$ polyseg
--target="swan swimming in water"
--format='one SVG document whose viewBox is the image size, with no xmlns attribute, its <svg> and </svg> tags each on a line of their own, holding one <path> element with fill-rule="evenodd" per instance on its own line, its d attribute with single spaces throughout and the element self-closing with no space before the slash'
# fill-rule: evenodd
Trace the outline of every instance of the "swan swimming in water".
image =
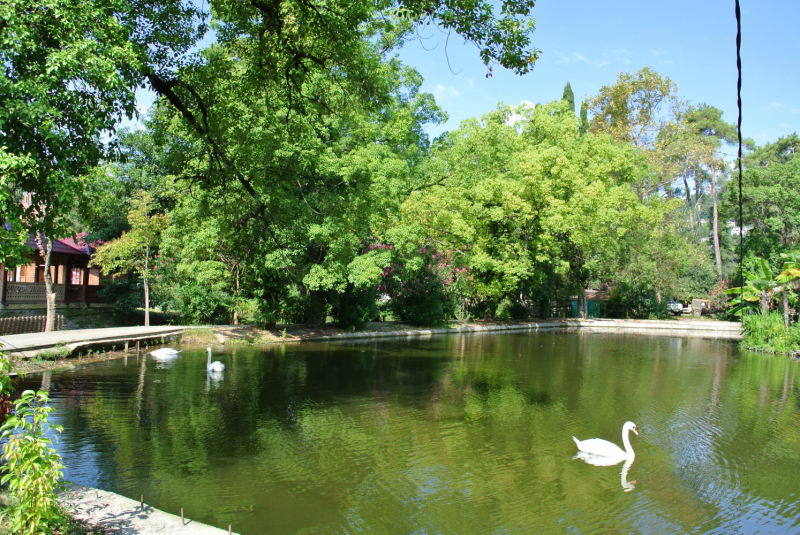
<svg viewBox="0 0 800 535">
<path fill-rule="evenodd" d="M 633 431 L 638 436 L 638 432 L 635 423 L 628 421 L 623 425 L 622 432 L 623 443 L 625 450 L 621 449 L 617 445 L 605 440 L 596 438 L 581 441 L 574 437 L 572 437 L 580 451 L 576 457 L 584 460 L 588 463 L 598 466 L 608 466 L 616 464 L 625 459 L 634 459 L 635 455 L 629 440 L 629 431 Z"/>
<path fill-rule="evenodd" d="M 167 359 L 176 357 L 182 352 L 171 348 L 161 348 L 151 351 L 151 355 L 157 359 Z"/>
<path fill-rule="evenodd" d="M 211 362 L 212 355 L 212 351 L 211 347 L 207 347 L 208 356 L 207 367 L 207 371 L 212 372 L 222 372 L 225 370 L 225 366 L 219 361 Z"/>
</svg>

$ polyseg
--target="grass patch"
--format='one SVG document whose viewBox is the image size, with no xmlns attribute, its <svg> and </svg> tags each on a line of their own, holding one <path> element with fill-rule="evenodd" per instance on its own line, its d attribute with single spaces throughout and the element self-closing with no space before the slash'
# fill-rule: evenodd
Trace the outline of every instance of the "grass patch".
<svg viewBox="0 0 800 535">
<path fill-rule="evenodd" d="M 53 348 L 40 351 L 35 354 L 35 359 L 39 360 L 48 361 L 54 361 L 59 359 L 66 358 L 70 356 L 72 352 L 71 348 L 65 345 L 58 345 Z"/>
<path fill-rule="evenodd" d="M 189 344 L 208 345 L 217 343 L 217 338 L 211 329 L 207 328 L 198 328 L 196 329 L 187 329 L 181 338 L 180 342 L 183 344 Z"/>
</svg>

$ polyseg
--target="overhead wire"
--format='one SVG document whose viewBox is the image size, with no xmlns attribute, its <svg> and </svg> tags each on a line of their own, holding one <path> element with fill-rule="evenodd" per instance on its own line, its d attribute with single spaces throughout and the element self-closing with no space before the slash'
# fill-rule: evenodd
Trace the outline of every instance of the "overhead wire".
<svg viewBox="0 0 800 535">
<path fill-rule="evenodd" d="M 738 117 L 737 121 L 738 155 L 737 159 L 738 167 L 738 197 L 739 219 L 739 232 L 740 236 L 739 259 L 740 305 L 743 305 L 744 301 L 743 258 L 744 254 L 743 241 L 744 231 L 742 202 L 742 136 L 741 132 L 742 116 L 742 102 L 741 98 L 742 76 L 741 49 L 741 13 L 739 0 L 735 0 L 735 13 L 737 26 L 736 43 L 737 81 L 737 99 Z M 744 314 L 742 312 L 741 319 L 744 323 Z"/>
</svg>

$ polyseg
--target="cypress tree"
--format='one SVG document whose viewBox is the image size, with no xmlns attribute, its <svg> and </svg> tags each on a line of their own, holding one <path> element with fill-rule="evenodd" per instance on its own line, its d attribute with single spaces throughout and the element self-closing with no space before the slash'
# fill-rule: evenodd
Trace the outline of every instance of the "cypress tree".
<svg viewBox="0 0 800 535">
<path fill-rule="evenodd" d="M 569 109 L 571 109 L 574 115 L 575 109 L 574 94 L 572 90 L 569 81 L 564 88 L 562 97 L 562 101 L 566 101 L 569 105 Z"/>
<path fill-rule="evenodd" d="M 588 105 L 586 101 L 583 101 L 581 105 L 580 115 L 579 132 L 581 136 L 585 134 L 589 130 L 588 113 Z"/>
</svg>

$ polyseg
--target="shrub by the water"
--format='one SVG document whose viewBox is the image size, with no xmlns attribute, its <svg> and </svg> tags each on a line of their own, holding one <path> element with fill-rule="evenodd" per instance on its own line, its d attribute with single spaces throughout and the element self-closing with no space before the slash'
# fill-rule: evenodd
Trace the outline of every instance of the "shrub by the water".
<svg viewBox="0 0 800 535">
<path fill-rule="evenodd" d="M 423 266 L 420 270 L 405 273 L 394 286 L 389 305 L 394 317 L 404 322 L 421 326 L 434 326 L 446 324 L 449 319 L 453 317 L 455 310 L 454 301 L 446 290 L 446 286 L 443 280 L 430 270 L 427 266 Z"/>
<path fill-rule="evenodd" d="M 229 323 L 235 302 L 233 297 L 225 292 L 211 289 L 195 283 L 190 283 L 180 287 L 175 293 L 173 305 L 175 310 L 179 313 L 184 323 L 197 325 L 202 324 L 212 324 Z"/>
<path fill-rule="evenodd" d="M 743 323 L 744 335 L 742 341 L 743 346 L 755 349 L 764 349 L 783 353 L 795 350 L 800 350 L 800 326 L 796 323 L 790 326 L 788 332 L 785 328 L 783 314 L 779 311 L 771 311 L 766 313 L 757 312 L 744 316 Z"/>
<path fill-rule="evenodd" d="M 349 284 L 346 290 L 333 296 L 333 303 L 332 312 L 335 319 L 340 326 L 349 330 L 358 330 L 363 329 L 367 322 L 372 321 L 379 316 L 379 312 L 375 292 L 371 287 L 367 288 L 357 288 L 353 285 Z"/>
<path fill-rule="evenodd" d="M 497 307 L 495 314 L 495 318 L 500 320 L 507 321 L 513 319 L 526 319 L 530 313 L 529 309 L 517 301 L 513 301 L 508 298 L 504 298 Z"/>
</svg>

